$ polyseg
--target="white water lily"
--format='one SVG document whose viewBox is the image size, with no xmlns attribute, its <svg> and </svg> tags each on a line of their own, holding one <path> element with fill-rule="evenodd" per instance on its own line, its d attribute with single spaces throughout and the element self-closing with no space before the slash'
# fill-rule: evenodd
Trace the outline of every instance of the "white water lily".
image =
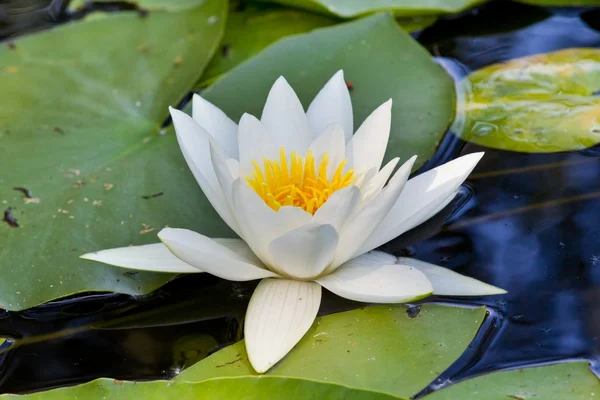
<svg viewBox="0 0 600 400">
<path fill-rule="evenodd" d="M 265 372 L 289 352 L 314 322 L 320 304 L 322 287 L 348 299 L 373 303 L 397 303 L 417 300 L 433 294 L 454 295 L 481 295 L 506 293 L 500 289 L 437 266 L 372 250 L 429 219 L 450 202 L 484 153 L 469 154 L 408 180 L 415 158 L 410 158 L 393 174 L 399 159 L 395 158 L 381 168 L 390 132 L 392 101 L 388 101 L 375 110 L 353 135 L 353 116 L 350 96 L 341 70 L 321 90 L 305 112 L 294 91 L 282 76 L 276 81 L 270 92 L 260 120 L 244 113 L 238 126 L 219 109 L 198 95 L 194 96 L 192 117 L 174 108 L 171 112 L 178 140 L 185 159 L 206 196 L 221 217 L 241 239 L 214 239 L 186 229 L 165 228 L 157 234 L 162 243 L 107 250 L 86 254 L 83 258 L 127 268 L 178 273 L 206 272 L 231 281 L 261 280 L 251 298 L 246 315 L 244 330 L 249 361 L 258 373 Z"/>
</svg>

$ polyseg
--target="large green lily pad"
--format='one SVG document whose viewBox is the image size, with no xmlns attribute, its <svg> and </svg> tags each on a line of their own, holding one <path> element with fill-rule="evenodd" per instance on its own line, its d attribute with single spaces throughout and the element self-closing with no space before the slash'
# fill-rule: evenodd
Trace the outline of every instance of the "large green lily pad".
<svg viewBox="0 0 600 400">
<path fill-rule="evenodd" d="M 542 153 L 582 149 L 600 143 L 600 98 L 596 95 L 600 87 L 600 49 L 569 49 L 555 52 L 522 58 L 490 66 L 474 72 L 459 84 L 467 100 L 459 106 L 458 117 L 453 129 L 458 135 L 469 141 L 488 147 L 514 151 Z"/>
<path fill-rule="evenodd" d="M 470 309 L 431 305 L 424 305 L 415 319 L 407 315 L 405 306 L 377 306 L 330 315 L 318 318 L 311 328 L 299 343 L 284 359 L 267 372 L 267 376 L 275 376 L 308 379 L 339 384 L 359 389 L 377 391 L 397 396 L 408 397 L 420 391 L 436 378 L 461 355 L 473 339 L 485 317 L 485 308 Z M 256 375 L 249 363 L 243 342 L 239 342 L 212 355 L 186 370 L 178 376 L 177 381 L 201 381 L 216 377 Z"/>
<path fill-rule="evenodd" d="M 202 77 L 198 87 L 203 88 L 213 82 L 223 74 L 239 64 L 257 54 L 271 44 L 287 36 L 308 32 L 318 28 L 326 27 L 334 24 L 339 21 L 333 18 L 291 9 L 257 7 L 250 5 L 240 10 L 233 10 L 228 17 L 227 27 L 221 48 L 210 63 Z M 436 22 L 436 16 L 419 16 L 417 17 L 406 17 L 398 20 L 403 29 L 409 32 L 420 30 Z"/>
<path fill-rule="evenodd" d="M 78 259 L 79 255 L 92 250 L 155 242 L 157 230 L 166 225 L 194 228 L 212 236 L 230 234 L 204 197 L 187 168 L 173 134 L 160 136 L 160 128 L 168 114 L 167 105 L 176 105 L 195 83 L 215 51 L 222 36 L 226 14 L 226 3 L 220 0 L 206 0 L 200 6 L 177 12 L 156 11 L 144 18 L 131 11 L 69 24 L 17 40 L 12 45 L 0 47 L 0 119 L 0 204 L 17 223 L 0 223 L 0 307 L 12 310 L 24 309 L 55 298 L 86 291 L 112 291 L 134 294 L 148 293 L 171 279 L 172 275 L 145 273 L 130 276 L 125 270 Z M 27 188 L 33 198 L 29 199 L 14 187 Z"/>
<path fill-rule="evenodd" d="M 520 369 L 488 374 L 456 384 L 425 397 L 426 400 L 454 400 L 458 399 L 497 400 L 511 399 L 528 400 L 588 400 L 596 398 L 600 395 L 600 380 L 591 373 L 586 362 L 568 362 L 549 366 Z"/>
<path fill-rule="evenodd" d="M 454 100 L 453 82 L 443 69 L 433 61 L 427 52 L 397 25 L 393 17 L 384 13 L 359 20 L 283 39 L 272 45 L 256 56 L 232 70 L 203 92 L 203 96 L 221 108 L 236 121 L 245 111 L 259 116 L 269 90 L 274 81 L 282 74 L 289 81 L 306 107 L 326 81 L 339 69 L 344 69 L 347 82 L 352 88 L 351 92 L 356 127 L 378 106 L 389 99 L 393 98 L 392 121 L 392 131 L 386 154 L 387 159 L 399 156 L 405 160 L 416 153 L 419 157 L 416 167 L 422 165 L 435 151 L 453 116 Z"/>
<path fill-rule="evenodd" d="M 416 16 L 436 14 L 450 14 L 457 13 L 484 2 L 487 0 L 484 0 L 374 0 L 367 1 L 361 0 L 259 0 L 257 1 L 271 2 L 312 11 L 325 14 L 334 15 L 344 18 L 354 18 L 362 15 L 386 11 L 391 11 L 397 16 Z"/>
<path fill-rule="evenodd" d="M 307 399 L 340 400 L 403 400 L 388 395 L 371 391 L 364 391 L 327 383 L 298 379 L 262 377 L 241 377 L 235 378 L 214 379 L 198 383 L 175 383 L 162 381 L 150 382 L 131 382 L 106 379 L 101 379 L 85 384 L 26 395 L 2 395 L 0 398 L 18 400 L 163 400 L 167 399 L 190 400 L 234 399 L 255 400 L 302 400 Z"/>
</svg>

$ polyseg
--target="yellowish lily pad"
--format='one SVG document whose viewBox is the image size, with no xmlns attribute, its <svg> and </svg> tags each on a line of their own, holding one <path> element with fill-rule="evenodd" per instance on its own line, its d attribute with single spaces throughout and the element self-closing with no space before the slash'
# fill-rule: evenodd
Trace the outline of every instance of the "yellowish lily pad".
<svg viewBox="0 0 600 400">
<path fill-rule="evenodd" d="M 163 400 L 167 399 L 188 400 L 238 399 L 251 400 L 302 400 L 306 399 L 339 400 L 402 400 L 402 399 L 376 392 L 359 390 L 333 384 L 300 379 L 261 377 L 232 378 L 215 379 L 197 383 L 175 383 L 162 381 L 150 382 L 131 382 L 108 379 L 99 379 L 89 383 L 76 386 L 56 389 L 22 396 L 9 394 L 0 396 L 0 398 L 10 400 L 147 400 Z"/>
<path fill-rule="evenodd" d="M 465 101 L 459 106 L 458 117 L 453 129 L 462 138 L 483 146 L 512 151 L 543 153 L 584 149 L 600 142 L 600 99 L 597 95 L 600 90 L 600 49 L 569 49 L 550 53 L 521 58 L 483 68 L 471 74 L 460 83 L 460 89 L 465 95 Z"/>
</svg>

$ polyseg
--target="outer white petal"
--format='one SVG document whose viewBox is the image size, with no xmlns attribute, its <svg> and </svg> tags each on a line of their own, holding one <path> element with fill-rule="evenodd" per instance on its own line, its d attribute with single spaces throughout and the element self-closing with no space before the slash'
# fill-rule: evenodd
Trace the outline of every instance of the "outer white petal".
<svg viewBox="0 0 600 400">
<path fill-rule="evenodd" d="M 300 226 L 310 223 L 312 219 L 312 215 L 297 207 L 281 207 L 277 213 L 265 204 L 265 203 L 246 183 L 239 179 L 233 183 L 233 195 L 234 209 L 241 228 L 241 235 L 259 258 L 267 265 L 272 266 L 273 264 L 272 258 L 268 248 L 269 243 L 274 239 Z"/>
<path fill-rule="evenodd" d="M 203 271 L 186 263 L 178 258 L 162 243 L 157 243 L 147 245 L 133 246 L 103 250 L 82 255 L 81 258 L 124 268 L 147 271 L 177 273 L 197 273 Z"/>
<path fill-rule="evenodd" d="M 272 256 L 277 269 L 283 272 L 287 277 L 299 279 L 309 279 L 318 276 L 329 265 L 333 258 L 338 242 L 339 237 L 334 227 L 327 224 L 323 225 L 312 223 L 300 227 L 286 233 L 271 242 L 269 246 L 269 250 Z"/>
<path fill-rule="evenodd" d="M 257 162 L 262 169 L 264 157 L 270 160 L 279 159 L 279 150 L 272 138 L 263 125 L 257 118 L 249 114 L 244 114 L 240 120 L 239 129 L 239 143 L 240 165 L 240 175 L 245 176 L 251 176 L 254 169 L 253 162 Z"/>
<path fill-rule="evenodd" d="M 313 137 L 321 135 L 327 126 L 333 123 L 339 123 L 342 125 L 346 143 L 352 137 L 353 131 L 353 111 L 351 101 L 350 94 L 345 81 L 343 71 L 341 70 L 334 75 L 320 91 L 309 106 L 307 113 L 308 119 L 313 129 Z"/>
<path fill-rule="evenodd" d="M 179 145 L 186 161 L 189 167 L 205 195 L 220 216 L 235 232 L 239 231 L 238 225 L 228 206 L 223 192 L 218 182 L 214 168 L 211 159 L 209 146 L 210 136 L 205 130 L 188 115 L 176 109 L 169 108 L 171 113 Z"/>
<path fill-rule="evenodd" d="M 460 274 L 448 269 L 414 259 L 400 257 L 397 262 L 400 265 L 416 268 L 426 275 L 433 287 L 434 294 L 438 295 L 459 296 L 474 296 L 503 294 L 508 293 L 504 290 L 496 287 L 466 276 Z"/>
<path fill-rule="evenodd" d="M 342 125 L 337 123 L 329 125 L 321 135 L 314 139 L 309 148 L 312 152 L 318 166 L 320 163 L 324 154 L 327 153 L 328 158 L 327 173 L 328 178 L 331 179 L 340 163 L 345 159 L 345 140 Z"/>
<path fill-rule="evenodd" d="M 363 123 L 347 144 L 346 149 L 346 157 L 348 160 L 348 168 L 352 168 L 358 171 L 365 171 L 371 168 L 376 168 L 377 172 L 381 167 L 385 152 L 388 143 L 391 125 L 391 114 L 392 100 L 390 99 L 375 110 Z"/>
<path fill-rule="evenodd" d="M 342 297 L 357 301 L 376 303 L 398 303 L 419 300 L 432 294 L 433 288 L 426 276 L 417 269 L 406 266 L 393 264 L 381 265 L 372 265 L 359 261 L 350 260 L 331 274 L 315 280 L 327 289 Z"/>
<path fill-rule="evenodd" d="M 399 161 L 399 158 L 394 158 L 387 163 L 375 176 L 363 185 L 361 191 L 363 198 L 363 205 L 374 199 L 381 191 L 391 175 Z"/>
<path fill-rule="evenodd" d="M 358 254 L 371 250 L 391 240 L 415 226 L 415 223 L 422 222 L 425 218 L 430 218 L 435 210 L 441 210 L 440 206 L 449 202 L 449 197 L 453 195 L 475 167 L 485 153 L 473 153 L 459 158 L 409 180 L 398 199 L 388 214 L 372 235 L 363 243 Z"/>
<path fill-rule="evenodd" d="M 287 152 L 294 151 L 300 154 L 304 154 L 308 148 L 312 139 L 311 128 L 302 105 L 294 91 L 284 78 L 280 76 L 271 89 L 264 107 L 261 121 L 273 139 L 278 148 L 284 146 Z"/>
<path fill-rule="evenodd" d="M 396 201 L 404 187 L 417 156 L 414 156 L 401 166 L 389 183 L 379 195 L 373 200 L 364 206 L 340 233 L 340 240 L 336 255 L 327 272 L 331 272 L 336 268 L 350 259 L 360 254 L 358 250 L 363 243 L 372 233 L 382 221 Z"/>
<path fill-rule="evenodd" d="M 231 158 L 238 159 L 237 126 L 223 111 L 197 94 L 194 94 L 193 99 L 192 115 L 194 120 L 201 126 L 215 139 L 226 154 Z"/>
<path fill-rule="evenodd" d="M 264 373 L 287 354 L 305 334 L 315 320 L 321 302 L 321 287 L 318 283 L 276 279 L 265 279 L 260 282 L 252 296 L 248 307 L 244 324 L 245 342 L 249 360 L 255 370 L 259 373 Z"/>
<path fill-rule="evenodd" d="M 338 232 L 341 231 L 350 220 L 357 210 L 361 202 L 361 190 L 357 187 L 352 185 L 334 192 L 325 203 L 324 205 L 317 210 L 312 219 L 313 222 L 332 225 Z"/>
<path fill-rule="evenodd" d="M 158 236 L 173 254 L 185 262 L 199 269 L 221 278 L 233 281 L 245 281 L 278 276 L 272 272 L 264 269 L 257 259 L 243 256 L 251 252 L 241 253 L 237 251 L 233 251 L 226 247 L 226 242 L 219 243 L 201 234 L 184 229 L 165 228 L 159 232 Z"/>
</svg>

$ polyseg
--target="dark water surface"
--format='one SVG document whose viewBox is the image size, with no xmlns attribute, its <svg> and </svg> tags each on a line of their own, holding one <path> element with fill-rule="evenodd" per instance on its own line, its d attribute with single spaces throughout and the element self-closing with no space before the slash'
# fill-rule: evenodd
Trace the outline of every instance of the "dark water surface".
<svg viewBox="0 0 600 400">
<path fill-rule="evenodd" d="M 462 154 L 485 150 L 487 154 L 471 176 L 457 200 L 434 219 L 384 246 L 385 250 L 438 264 L 509 290 L 509 295 L 480 298 L 434 298 L 427 301 L 489 306 L 490 314 L 470 349 L 427 390 L 489 371 L 559 360 L 586 359 L 597 363 L 600 359 L 600 146 L 582 151 L 548 154 L 523 154 L 484 148 L 463 142 L 449 133 L 427 169 Z M 120 379 L 169 378 L 207 354 L 240 339 L 240 322 L 255 283 L 231 283 L 204 274 L 181 277 L 143 299 L 114 294 L 82 296 L 50 303 L 28 311 L 0 314 L 0 334 L 23 340 L 20 345 L 0 356 L 0 392 L 23 392 L 82 382 L 105 376 Z M 506 2 L 495 2 L 455 18 L 443 20 L 416 36 L 434 55 L 458 61 L 458 74 L 508 59 L 571 47 L 600 47 L 600 9 L 541 8 Z M 0 2 L 0 39 L 43 28 L 72 18 L 64 12 L 65 2 L 33 1 Z M 355 308 L 362 305 L 325 293 L 321 314 Z"/>
</svg>

